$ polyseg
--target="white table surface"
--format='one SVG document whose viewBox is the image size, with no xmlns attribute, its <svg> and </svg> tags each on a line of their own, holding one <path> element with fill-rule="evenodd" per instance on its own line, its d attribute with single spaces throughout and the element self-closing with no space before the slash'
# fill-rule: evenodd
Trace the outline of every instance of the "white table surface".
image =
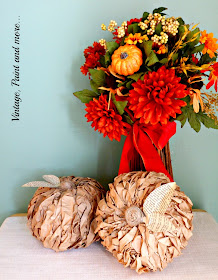
<svg viewBox="0 0 218 280">
<path fill-rule="evenodd" d="M 44 248 L 42 244 L 32 236 L 26 225 L 26 217 L 10 217 L 5 220 L 0 229 L 0 280 L 33 279 L 41 280 L 58 279 L 64 280 L 69 279 L 90 280 L 137 279 L 142 279 L 175 280 L 180 279 L 184 280 L 195 279 L 218 280 L 218 225 L 210 214 L 202 212 L 194 212 L 194 233 L 186 249 L 183 250 L 183 254 L 175 259 L 161 272 L 157 272 L 139 275 L 134 271 L 128 268 L 124 268 L 110 253 L 106 251 L 102 245 L 98 242 L 85 249 L 74 249 L 56 254 L 53 250 Z"/>
</svg>

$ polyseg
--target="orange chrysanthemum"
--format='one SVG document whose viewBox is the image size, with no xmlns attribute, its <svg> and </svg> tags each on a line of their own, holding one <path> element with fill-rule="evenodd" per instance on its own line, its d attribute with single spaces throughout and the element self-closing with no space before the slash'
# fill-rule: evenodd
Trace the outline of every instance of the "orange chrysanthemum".
<svg viewBox="0 0 218 280">
<path fill-rule="evenodd" d="M 131 85 L 135 88 L 130 90 L 129 101 L 130 105 L 129 107 L 134 113 L 134 117 L 138 119 L 140 123 L 145 124 L 150 124 L 154 125 L 158 123 L 167 124 L 170 117 L 176 118 L 176 114 L 181 114 L 181 107 L 186 106 L 186 102 L 179 99 L 185 97 L 188 93 L 186 89 L 186 85 L 180 83 L 181 78 L 176 76 L 174 69 L 167 69 L 163 66 L 156 71 L 158 72 L 150 72 L 144 76 L 144 80 L 139 80 Z"/>
<path fill-rule="evenodd" d="M 218 47 L 217 40 L 216 38 L 213 38 L 213 33 L 206 34 L 206 30 L 205 30 L 201 32 L 200 42 L 203 44 L 205 44 L 204 48 L 202 52 L 204 54 L 208 53 L 211 59 L 212 58 L 214 57 L 216 52 L 217 52 Z"/>
<path fill-rule="evenodd" d="M 87 118 L 88 122 L 92 122 L 92 127 L 93 127 L 101 133 L 102 133 L 104 137 L 108 136 L 111 141 L 114 139 L 118 141 L 120 141 L 121 137 L 121 135 L 127 135 L 128 131 L 127 132 L 126 124 L 122 121 L 122 117 L 118 113 L 113 103 L 111 101 L 110 104 L 110 108 L 108 109 L 107 95 L 102 95 L 98 98 L 100 99 L 95 99 L 95 98 L 87 104 L 86 105 L 86 109 L 85 109 L 87 113 L 85 116 Z"/>
</svg>

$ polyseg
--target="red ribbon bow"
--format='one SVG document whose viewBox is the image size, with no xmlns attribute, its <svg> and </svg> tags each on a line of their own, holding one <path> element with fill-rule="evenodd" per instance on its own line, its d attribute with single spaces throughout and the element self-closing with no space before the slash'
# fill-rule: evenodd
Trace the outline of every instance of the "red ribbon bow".
<svg viewBox="0 0 218 280">
<path fill-rule="evenodd" d="M 121 157 L 120 165 L 119 170 L 119 174 L 126 173 L 130 172 L 130 161 L 133 157 L 136 152 L 139 153 L 143 161 L 144 166 L 147 171 L 152 171 L 159 172 L 163 173 L 169 177 L 172 182 L 173 180 L 170 175 L 167 171 L 157 151 L 154 146 L 155 145 L 157 149 L 162 149 L 166 145 L 169 140 L 176 132 L 176 122 L 170 122 L 166 125 L 159 124 L 151 126 L 143 126 L 136 122 L 133 127 L 126 139 L 124 145 Z"/>
</svg>

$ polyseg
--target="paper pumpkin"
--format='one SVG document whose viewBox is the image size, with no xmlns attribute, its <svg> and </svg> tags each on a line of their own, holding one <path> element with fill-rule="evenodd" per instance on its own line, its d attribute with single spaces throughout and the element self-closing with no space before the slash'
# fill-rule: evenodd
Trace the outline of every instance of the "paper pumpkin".
<svg viewBox="0 0 218 280">
<path fill-rule="evenodd" d="M 139 273 L 160 270 L 164 269 L 173 258 L 181 254 L 181 250 L 187 245 L 187 242 L 192 235 L 192 221 L 193 217 L 192 210 L 192 202 L 180 189 L 175 183 L 171 183 L 168 177 L 162 173 L 138 171 L 122 174 L 115 178 L 113 183 L 109 185 L 109 190 L 106 197 L 99 202 L 96 214 L 96 220 L 98 225 L 96 231 L 102 239 L 102 243 L 113 255 L 121 263 L 126 267 L 130 266 L 131 269 L 135 269 Z"/>
<path fill-rule="evenodd" d="M 39 187 L 33 197 L 28 207 L 28 212 L 27 216 L 28 220 L 28 225 L 32 233 L 37 239 L 41 241 L 46 248 L 50 248 L 56 251 L 62 251 L 73 248 L 87 247 L 99 237 L 94 233 L 95 225 L 95 221 L 94 221 L 97 205 L 103 196 L 104 192 L 104 189 L 96 180 L 89 178 L 76 177 L 72 176 L 59 178 L 53 175 L 44 175 L 43 178 L 47 181 L 36 181 L 25 184 L 23 187 Z"/>
</svg>

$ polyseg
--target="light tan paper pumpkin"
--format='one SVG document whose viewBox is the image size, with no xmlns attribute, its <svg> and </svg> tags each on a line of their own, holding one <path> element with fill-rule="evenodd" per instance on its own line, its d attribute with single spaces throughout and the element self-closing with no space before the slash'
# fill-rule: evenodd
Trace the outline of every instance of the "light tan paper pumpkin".
<svg viewBox="0 0 218 280">
<path fill-rule="evenodd" d="M 167 176 L 161 173 L 140 171 L 138 172 L 132 172 L 120 175 L 114 179 L 114 183 L 110 184 L 106 197 L 99 202 L 96 214 L 97 216 L 96 220 L 98 225 L 96 231 L 102 239 L 102 243 L 113 255 L 117 260 L 125 266 L 135 270 L 139 273 L 154 271 L 164 269 L 173 258 L 181 254 L 181 250 L 187 245 L 187 242 L 192 235 L 192 222 L 193 218 L 192 209 L 192 202 L 180 189 L 175 183 L 171 183 Z"/>
<path fill-rule="evenodd" d="M 89 178 L 76 177 L 72 176 L 59 178 L 53 175 L 44 175 L 43 178 L 47 181 L 36 181 L 25 184 L 24 187 L 39 187 L 30 202 L 28 208 L 28 225 L 32 233 L 37 239 L 41 241 L 46 248 L 50 248 L 56 251 L 63 251 L 72 248 L 79 248 L 88 246 L 98 238 L 98 235 L 93 232 L 96 226 L 94 221 L 97 204 L 102 198 L 105 192 L 104 189 L 96 180 Z"/>
</svg>

